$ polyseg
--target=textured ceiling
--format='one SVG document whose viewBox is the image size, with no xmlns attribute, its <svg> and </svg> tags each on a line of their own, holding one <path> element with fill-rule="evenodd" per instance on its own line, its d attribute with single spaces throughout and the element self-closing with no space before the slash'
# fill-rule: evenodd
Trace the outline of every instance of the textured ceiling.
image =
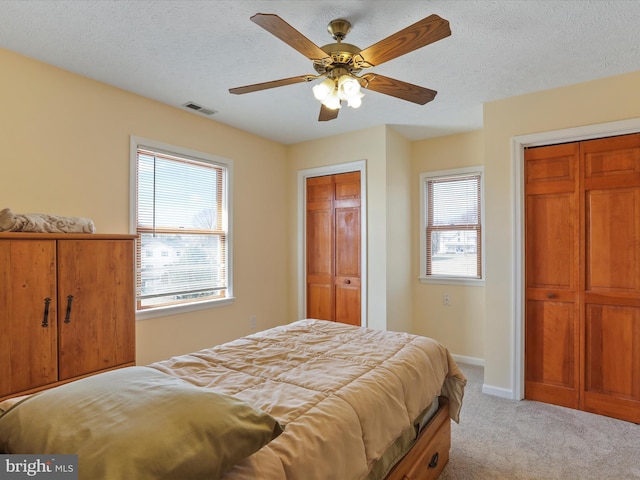
<svg viewBox="0 0 640 480">
<path fill-rule="evenodd" d="M 408 138 L 414 140 L 481 128 L 483 102 L 619 74 L 640 70 L 640 0 L 507 0 L 495 1 L 455 0 L 385 1 L 369 0 L 312 1 L 75 0 L 0 0 L 0 46 L 56 66 L 177 107 L 189 101 L 217 111 L 211 119 L 287 144 L 385 124 L 391 125 Z M 311 61 L 249 20 L 253 13 L 275 13 L 319 46 L 334 42 L 325 29 L 334 18 L 346 18 L 354 25 L 346 40 L 362 49 L 433 13 L 449 20 L 453 35 L 375 68 L 374 72 L 439 91 L 435 101 L 422 106 L 367 90 L 361 109 L 342 108 L 337 120 L 318 123 L 319 103 L 312 97 L 311 84 L 304 83 L 241 95 L 229 95 L 228 88 L 313 73 Z"/>
</svg>

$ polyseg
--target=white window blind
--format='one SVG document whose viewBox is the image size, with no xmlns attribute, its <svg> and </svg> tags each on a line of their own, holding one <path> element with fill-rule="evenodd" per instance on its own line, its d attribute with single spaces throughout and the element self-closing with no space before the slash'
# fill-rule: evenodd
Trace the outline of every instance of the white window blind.
<svg viewBox="0 0 640 480">
<path fill-rule="evenodd" d="M 426 271 L 422 273 L 428 278 L 441 277 L 482 279 L 482 239 L 481 218 L 482 180 L 480 172 L 440 177 L 426 177 L 424 187 L 426 222 L 425 243 Z"/>
<path fill-rule="evenodd" d="M 150 149 L 138 147 L 137 156 L 136 192 L 137 196 L 136 232 L 138 236 L 137 249 L 137 304 L 138 310 L 225 298 L 228 290 L 227 251 L 227 222 L 226 201 L 227 169 L 223 166 Z"/>
</svg>

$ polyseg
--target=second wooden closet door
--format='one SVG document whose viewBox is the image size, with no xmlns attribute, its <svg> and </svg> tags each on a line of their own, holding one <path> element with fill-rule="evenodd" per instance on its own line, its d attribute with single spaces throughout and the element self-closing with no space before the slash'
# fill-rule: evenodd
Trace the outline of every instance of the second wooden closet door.
<svg viewBox="0 0 640 480">
<path fill-rule="evenodd" d="M 528 149 L 525 153 L 526 241 L 525 398 L 576 408 L 640 423 L 640 134 Z"/>
<path fill-rule="evenodd" d="M 361 271 L 360 258 L 361 254 L 360 179 L 360 172 L 355 172 L 310 178 L 307 181 L 306 227 L 307 271 L 307 317 L 335 321 L 359 326 L 361 322 Z"/>
</svg>

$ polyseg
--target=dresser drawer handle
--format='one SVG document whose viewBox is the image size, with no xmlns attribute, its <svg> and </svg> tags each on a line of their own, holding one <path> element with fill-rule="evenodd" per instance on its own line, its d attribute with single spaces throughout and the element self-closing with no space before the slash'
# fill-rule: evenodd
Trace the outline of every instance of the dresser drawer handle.
<svg viewBox="0 0 640 480">
<path fill-rule="evenodd" d="M 49 307 L 51 302 L 51 298 L 48 297 L 44 299 L 45 306 L 44 309 L 44 315 L 43 320 L 41 325 L 43 328 L 47 328 L 48 326 Z"/>
<path fill-rule="evenodd" d="M 73 295 L 68 295 L 67 300 L 66 316 L 65 317 L 64 323 L 70 323 L 70 318 L 72 305 L 73 299 Z"/>
<path fill-rule="evenodd" d="M 437 451 L 431 458 L 431 460 L 429 464 L 428 463 L 428 468 L 436 468 L 438 464 L 439 458 L 439 454 Z"/>
</svg>

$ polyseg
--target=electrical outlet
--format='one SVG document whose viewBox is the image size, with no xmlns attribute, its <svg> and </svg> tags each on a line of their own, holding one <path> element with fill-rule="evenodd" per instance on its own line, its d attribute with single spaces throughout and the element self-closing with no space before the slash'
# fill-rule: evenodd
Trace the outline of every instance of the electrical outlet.
<svg viewBox="0 0 640 480">
<path fill-rule="evenodd" d="M 443 305 L 447 306 L 451 306 L 451 299 L 449 294 L 443 294 Z"/>
<path fill-rule="evenodd" d="M 250 316 L 250 326 L 251 330 L 255 330 L 257 327 L 257 320 L 255 315 L 251 315 L 253 316 Z"/>
</svg>

